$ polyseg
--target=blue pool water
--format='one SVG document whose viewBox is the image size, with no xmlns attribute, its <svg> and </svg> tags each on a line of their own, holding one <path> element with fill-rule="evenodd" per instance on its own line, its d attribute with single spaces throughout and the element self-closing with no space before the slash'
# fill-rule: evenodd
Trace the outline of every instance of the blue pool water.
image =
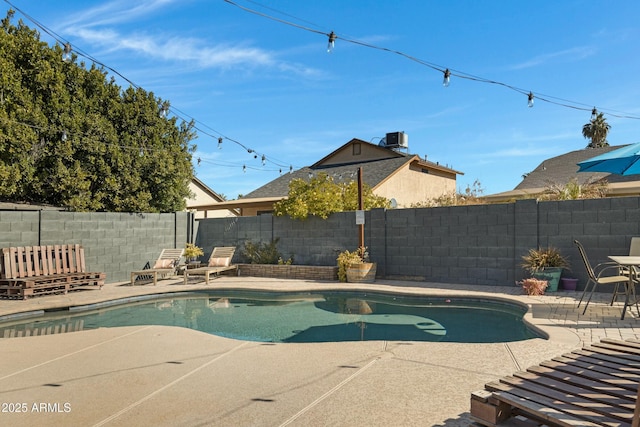
<svg viewBox="0 0 640 427">
<path fill-rule="evenodd" d="M 214 291 L 175 295 L 170 298 L 159 295 L 153 299 L 83 311 L 59 311 L 47 313 L 39 317 L 0 323 L 0 337 L 8 336 L 4 330 L 29 331 L 29 335 L 40 334 L 75 325 L 73 330 L 140 325 L 160 325 L 184 327 L 229 338 L 265 342 L 324 342 L 374 340 L 407 341 L 429 341 L 481 343 L 509 342 L 541 337 L 523 322 L 524 308 L 517 305 L 494 301 L 454 297 L 428 298 L 424 297 L 348 292 L 272 293 L 240 291 Z"/>
</svg>

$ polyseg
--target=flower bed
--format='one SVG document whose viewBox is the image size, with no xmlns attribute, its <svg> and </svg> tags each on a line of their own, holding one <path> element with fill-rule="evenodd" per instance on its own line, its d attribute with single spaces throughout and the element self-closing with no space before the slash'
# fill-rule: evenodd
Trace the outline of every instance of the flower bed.
<svg viewBox="0 0 640 427">
<path fill-rule="evenodd" d="M 337 266 L 319 266 L 297 265 L 256 264 L 238 264 L 238 276 L 248 276 L 306 280 L 323 280 L 338 281 L 337 270 Z"/>
</svg>

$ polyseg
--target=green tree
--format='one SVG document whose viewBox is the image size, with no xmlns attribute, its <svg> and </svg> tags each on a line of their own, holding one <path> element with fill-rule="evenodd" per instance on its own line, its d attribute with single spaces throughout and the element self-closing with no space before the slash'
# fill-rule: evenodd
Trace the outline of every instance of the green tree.
<svg viewBox="0 0 640 427">
<path fill-rule="evenodd" d="M 39 34 L 22 23 L 12 25 L 13 10 L 1 21 L 0 34 L 0 156 L 0 200 L 51 204 L 81 211 L 139 211 L 154 212 L 183 210 L 189 192 L 188 185 L 193 175 L 191 159 L 195 147 L 189 143 L 195 138 L 193 123 L 178 123 L 176 118 L 165 118 L 160 114 L 162 106 L 169 104 L 142 89 L 130 87 L 124 90 L 116 84 L 114 78 L 108 79 L 105 71 L 94 64 L 87 68 L 83 62 L 62 61 L 62 48 L 58 45 L 52 48 L 40 40 Z"/>
<path fill-rule="evenodd" d="M 277 217 L 287 215 L 294 219 L 304 220 L 311 214 L 326 219 L 331 213 L 358 209 L 358 189 L 357 182 L 351 181 L 347 183 L 337 184 L 325 173 L 320 173 L 307 181 L 300 179 L 293 179 L 289 184 L 288 198 L 274 204 L 274 212 Z M 363 184 L 363 199 L 364 209 L 381 208 L 386 208 L 390 206 L 390 201 L 384 197 L 376 196 L 367 184 Z"/>
<path fill-rule="evenodd" d="M 586 148 L 597 148 L 610 146 L 606 138 L 611 128 L 611 127 L 606 121 L 606 119 L 602 113 L 597 113 L 596 116 L 591 119 L 589 123 L 585 124 L 582 129 L 582 134 L 585 139 L 590 139 L 591 141 Z"/>
</svg>

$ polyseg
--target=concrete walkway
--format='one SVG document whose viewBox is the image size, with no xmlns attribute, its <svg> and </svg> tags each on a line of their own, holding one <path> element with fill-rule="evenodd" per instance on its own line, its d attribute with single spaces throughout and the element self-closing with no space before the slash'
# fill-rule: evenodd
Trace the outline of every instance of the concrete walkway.
<svg viewBox="0 0 640 427">
<path fill-rule="evenodd" d="M 472 295 L 510 299 L 530 305 L 526 320 L 547 333 L 550 338 L 498 344 L 473 344 L 388 341 L 298 344 L 243 342 L 176 327 L 140 326 L 101 329 L 41 336 L 0 339 L 0 425 L 23 426 L 386 426 L 469 426 L 469 393 L 484 388 L 483 384 L 605 337 L 620 339 L 640 338 L 640 323 L 634 308 L 620 321 L 621 302 L 611 307 L 605 302 L 609 294 L 597 295 L 584 317 L 576 307 L 578 293 L 559 292 L 539 297 L 524 296 L 518 287 L 485 287 L 397 281 L 382 281 L 357 288 L 425 295 Z M 221 277 L 205 287 L 202 283 L 185 285 L 177 280 L 160 281 L 157 286 L 106 285 L 103 289 L 36 298 L 24 301 L 0 301 L 0 317 L 28 311 L 75 306 L 154 293 L 217 288 L 242 288 L 287 291 L 355 288 L 352 284 L 295 281 L 242 277 Z"/>
</svg>

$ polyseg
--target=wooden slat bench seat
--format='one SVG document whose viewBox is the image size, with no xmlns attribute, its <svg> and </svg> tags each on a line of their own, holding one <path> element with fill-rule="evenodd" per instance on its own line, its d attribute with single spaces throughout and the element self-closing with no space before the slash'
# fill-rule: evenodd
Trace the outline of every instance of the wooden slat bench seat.
<svg viewBox="0 0 640 427">
<path fill-rule="evenodd" d="M 0 263 L 0 298 L 23 299 L 34 296 L 61 293 L 66 293 L 70 291 L 89 288 L 102 288 L 107 274 L 100 272 L 86 272 L 84 250 L 80 244 L 69 244 L 67 245 L 56 245 L 2 248 Z"/>
<path fill-rule="evenodd" d="M 634 418 L 640 382 L 640 342 L 635 340 L 624 341 L 605 339 L 600 342 L 558 357 L 514 374 L 486 384 L 485 389 L 471 394 L 471 418 L 477 423 L 485 426 L 494 427 L 512 418 L 550 427 L 589 426 L 636 426 L 638 421 Z"/>
</svg>

